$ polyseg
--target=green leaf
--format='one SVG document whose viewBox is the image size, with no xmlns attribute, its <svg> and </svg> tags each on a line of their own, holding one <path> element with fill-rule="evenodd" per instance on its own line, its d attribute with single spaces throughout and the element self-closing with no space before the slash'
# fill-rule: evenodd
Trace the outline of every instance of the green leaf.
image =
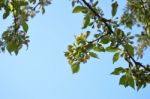
<svg viewBox="0 0 150 99">
<path fill-rule="evenodd" d="M 104 37 L 101 39 L 101 43 L 104 44 L 108 44 L 110 42 L 109 37 Z"/>
<path fill-rule="evenodd" d="M 126 86 L 125 87 L 129 86 L 133 88 L 133 90 L 135 85 L 134 80 L 131 76 L 127 75 L 123 75 L 120 79 L 120 80 L 119 84 L 122 85 Z"/>
<path fill-rule="evenodd" d="M 98 5 L 99 1 L 96 1 L 95 4 L 94 2 L 92 6 L 95 7 Z"/>
<path fill-rule="evenodd" d="M 91 43 L 88 44 L 88 46 L 87 44 L 85 48 L 88 50 L 94 49 L 93 48 L 95 45 Z"/>
<path fill-rule="evenodd" d="M 80 68 L 80 62 L 78 62 L 74 63 L 71 67 L 72 71 L 73 74 L 78 72 Z"/>
<path fill-rule="evenodd" d="M 125 71 L 125 69 L 121 67 L 117 67 L 119 68 L 115 68 L 115 70 L 110 74 L 116 75 L 120 75 L 120 73 L 124 73 Z"/>
<path fill-rule="evenodd" d="M 112 5 L 112 11 L 111 11 L 113 18 L 115 16 L 118 8 L 118 4 L 116 0 L 114 3 L 112 3 L 111 7 Z"/>
<path fill-rule="evenodd" d="M 120 85 L 124 85 L 126 88 L 128 86 L 127 82 L 126 75 L 123 75 L 120 79 L 119 83 Z"/>
<path fill-rule="evenodd" d="M 69 52 L 64 52 L 65 57 L 68 57 L 69 56 Z"/>
<path fill-rule="evenodd" d="M 87 9 L 86 7 L 82 6 L 77 6 L 73 9 L 72 13 L 78 13 L 84 11 L 88 10 Z"/>
<path fill-rule="evenodd" d="M 5 10 L 7 11 L 3 14 L 3 19 L 6 19 L 9 15 L 10 14 L 9 11 Z"/>
<path fill-rule="evenodd" d="M 83 29 L 84 29 L 89 25 L 91 16 L 88 14 L 87 14 L 84 19 L 83 22 L 82 30 Z"/>
<path fill-rule="evenodd" d="M 120 53 L 115 53 L 113 57 L 113 63 L 115 63 L 119 58 Z"/>
<path fill-rule="evenodd" d="M 11 55 L 11 52 L 15 51 L 17 48 L 17 47 L 14 41 L 12 41 L 8 43 L 6 48 L 7 48 L 8 51 Z"/>
<path fill-rule="evenodd" d="M 142 83 L 137 81 L 136 84 L 137 82 L 136 86 L 137 84 L 137 90 L 138 92 L 140 88 L 141 90 L 142 84 Z"/>
<path fill-rule="evenodd" d="M 90 31 L 87 31 L 85 35 L 87 39 L 90 35 Z"/>
<path fill-rule="evenodd" d="M 42 14 L 46 13 L 45 12 L 45 8 L 43 6 L 42 8 Z"/>
<path fill-rule="evenodd" d="M 28 30 L 28 24 L 25 22 L 23 22 L 22 26 L 24 31 L 27 32 Z"/>
<path fill-rule="evenodd" d="M 125 46 L 128 52 L 131 56 L 134 56 L 134 47 L 128 44 Z"/>
<path fill-rule="evenodd" d="M 103 46 L 99 45 L 96 46 L 96 44 L 93 48 L 94 51 L 101 52 L 105 52 L 105 50 Z"/>
<path fill-rule="evenodd" d="M 15 55 L 18 55 L 19 51 L 19 49 L 17 49 L 14 51 Z"/>
<path fill-rule="evenodd" d="M 135 86 L 134 79 L 132 77 L 128 76 L 128 80 L 129 86 L 133 88 L 134 90 Z"/>
<path fill-rule="evenodd" d="M 89 52 L 89 55 L 94 58 L 99 58 L 97 54 L 93 52 Z"/>
<path fill-rule="evenodd" d="M 110 46 L 106 48 L 106 51 L 111 52 L 115 52 L 121 49 L 117 48 L 114 47 Z"/>
<path fill-rule="evenodd" d="M 75 5 L 75 1 L 72 1 L 72 7 L 76 6 Z"/>
</svg>

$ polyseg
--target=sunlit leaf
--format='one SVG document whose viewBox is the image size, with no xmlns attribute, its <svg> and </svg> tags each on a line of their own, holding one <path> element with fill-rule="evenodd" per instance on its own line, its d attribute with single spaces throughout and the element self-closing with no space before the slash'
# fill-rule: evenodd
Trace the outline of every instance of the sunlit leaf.
<svg viewBox="0 0 150 99">
<path fill-rule="evenodd" d="M 115 53 L 113 57 L 113 63 L 115 63 L 119 58 L 120 53 Z"/>
<path fill-rule="evenodd" d="M 87 9 L 86 7 L 82 6 L 77 6 L 73 9 L 72 13 L 78 13 L 84 11 L 88 10 Z"/>
</svg>

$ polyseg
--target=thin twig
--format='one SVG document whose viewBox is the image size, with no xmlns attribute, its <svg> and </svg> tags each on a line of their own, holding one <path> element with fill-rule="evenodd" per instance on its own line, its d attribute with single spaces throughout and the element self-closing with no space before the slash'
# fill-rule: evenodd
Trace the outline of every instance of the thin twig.
<svg viewBox="0 0 150 99">
<path fill-rule="evenodd" d="M 104 37 L 108 35 L 109 34 L 104 34 L 106 35 L 103 35 L 94 40 L 87 42 L 89 43 L 93 43 L 97 41 L 98 41 Z"/>
<path fill-rule="evenodd" d="M 34 10 L 40 5 L 40 1 L 39 3 L 37 3 L 33 9 Z"/>
<path fill-rule="evenodd" d="M 105 25 L 108 29 L 111 35 L 113 33 L 114 35 L 114 32 L 107 23 L 106 20 L 107 19 L 105 19 L 98 14 L 91 6 L 91 5 L 86 2 L 86 0 L 82 0 L 85 5 L 99 18 Z M 139 65 L 145 69 L 146 67 L 139 62 L 136 61 L 132 56 L 133 55 L 130 55 L 129 51 L 126 49 L 125 49 L 127 53 L 128 54 L 130 59 L 134 62 L 135 65 Z M 104 36 L 102 36 L 100 37 L 95 40 L 94 40 L 90 42 L 94 42 L 102 38 Z M 124 47 L 123 43 L 122 46 Z"/>
<path fill-rule="evenodd" d="M 112 32 L 113 33 L 112 29 L 110 27 L 107 22 L 107 20 L 100 16 L 91 6 L 91 5 L 84 0 L 82 0 L 85 5 L 97 16 L 101 21 L 102 19 L 102 21 L 106 26 L 108 29 L 111 35 Z"/>
</svg>

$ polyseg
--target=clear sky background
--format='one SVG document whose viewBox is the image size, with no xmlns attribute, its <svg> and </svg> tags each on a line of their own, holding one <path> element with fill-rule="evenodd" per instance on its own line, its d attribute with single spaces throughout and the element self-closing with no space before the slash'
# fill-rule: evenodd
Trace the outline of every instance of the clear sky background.
<svg viewBox="0 0 150 99">
<path fill-rule="evenodd" d="M 146 88 L 139 91 L 138 92 L 130 88 L 124 88 L 123 86 L 119 86 L 118 82 L 120 77 L 110 75 L 110 74 L 116 66 L 126 66 L 125 62 L 121 60 L 117 63 L 113 65 L 112 62 L 112 54 L 109 53 L 107 54 L 102 53 L 99 60 L 95 59 L 91 59 L 87 64 L 82 65 L 79 73 L 73 75 L 65 57 L 64 56 L 64 52 L 66 49 L 68 44 L 72 44 L 74 40 L 74 35 L 82 32 L 81 28 L 82 24 L 82 18 L 83 18 L 81 14 L 72 14 L 72 9 L 70 0 L 53 0 L 53 4 L 46 8 L 46 12 L 44 15 L 38 14 L 34 19 L 30 20 L 29 25 L 30 26 L 29 33 L 30 38 L 31 42 L 30 42 L 28 51 L 25 47 L 20 51 L 19 56 L 12 55 L 12 56 L 7 53 L 0 53 L 0 99 L 148 99 L 150 96 L 150 86 L 147 86 Z M 110 6 L 109 2 L 112 0 L 101 0 L 103 5 L 100 5 L 104 8 L 104 12 L 108 17 L 111 13 L 110 10 Z M 10 24 L 10 20 L 6 20 L 1 23 L 0 30 L 1 32 L 6 29 L 9 24 Z M 148 63 L 148 54 L 144 59 L 144 63 Z M 120 3 L 122 8 L 125 4 L 122 0 Z"/>
</svg>

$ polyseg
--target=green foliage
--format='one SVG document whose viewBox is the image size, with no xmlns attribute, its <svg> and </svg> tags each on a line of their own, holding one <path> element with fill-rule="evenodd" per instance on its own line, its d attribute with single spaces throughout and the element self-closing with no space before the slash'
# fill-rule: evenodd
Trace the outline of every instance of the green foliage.
<svg viewBox="0 0 150 99">
<path fill-rule="evenodd" d="M 71 67 L 72 73 L 76 73 L 79 71 L 81 63 L 85 63 L 91 58 L 99 58 L 98 53 L 105 52 L 114 53 L 112 59 L 113 63 L 117 62 L 121 58 L 125 60 L 129 64 L 125 67 L 127 68 L 121 67 L 116 68 L 111 74 L 116 75 L 121 75 L 120 79 L 119 84 L 125 87 L 131 87 L 138 90 L 143 87 L 150 83 L 150 64 L 145 65 L 134 58 L 143 58 L 144 52 L 150 45 L 150 11 L 149 13 L 150 8 L 150 4 L 149 0 L 126 0 L 126 5 L 123 11 L 123 15 L 117 16 L 117 11 L 119 8 L 119 4 L 116 0 L 112 0 L 110 12 L 112 15 L 112 19 L 107 19 L 104 15 L 103 11 L 98 4 L 99 2 L 95 0 L 91 3 L 89 3 L 85 0 L 72 0 L 73 9 L 72 13 L 79 13 L 84 15 L 82 29 L 89 29 L 88 31 L 75 36 L 75 41 L 73 44 L 69 45 L 65 55 Z M 0 41 L 0 48 L 3 53 L 6 49 L 10 54 L 14 53 L 17 55 L 20 49 L 25 45 L 28 47 L 29 40 L 29 36 L 27 34 L 29 28 L 28 23 L 29 19 L 34 17 L 37 13 L 41 12 L 43 15 L 45 12 L 45 6 L 51 4 L 51 0 L 0 0 L 0 10 L 3 11 L 3 19 L 6 20 L 10 15 L 13 19 L 12 25 L 9 26 L 8 29 L 3 32 Z M 133 33 L 132 28 L 136 26 L 135 25 L 141 29 L 143 26 L 142 31 L 137 31 L 137 33 Z M 125 31 L 127 27 L 130 32 Z M 116 18 L 113 17 L 116 16 Z M 90 33 L 93 32 L 95 33 Z"/>
<path fill-rule="evenodd" d="M 133 88 L 134 88 L 134 78 L 133 80 L 132 76 L 127 75 L 123 75 L 120 79 L 120 80 L 119 84 L 125 86 L 125 87 L 129 86 Z"/>
<path fill-rule="evenodd" d="M 1 36 L 0 43 L 1 41 L 0 47 L 3 52 L 5 51 L 5 49 L 11 54 L 13 52 L 17 55 L 20 49 L 25 45 L 28 47 L 29 40 L 29 36 L 27 36 L 28 28 L 29 28 L 28 23 L 30 17 L 32 18 L 41 10 L 44 15 L 45 10 L 45 6 L 49 5 L 51 2 L 51 0 L 1 0 L 0 3 L 0 10 L 4 9 L 3 18 L 3 19 L 7 19 L 10 15 L 13 19 L 12 25 L 9 26 L 7 30 L 2 33 L 2 38 Z"/>
<path fill-rule="evenodd" d="M 91 58 L 99 58 L 97 53 L 106 52 L 114 53 L 114 54 L 112 58 L 113 63 L 117 62 L 120 58 L 122 58 L 128 63 L 127 68 L 119 67 L 114 70 L 111 74 L 116 75 L 121 75 L 120 79 L 119 84 L 125 86 L 123 87 L 128 87 L 128 86 L 138 90 L 143 87 L 143 88 L 148 84 L 150 83 L 150 65 L 144 65 L 140 62 L 134 58 L 138 58 L 138 59 L 143 57 L 143 53 L 150 45 L 150 20 L 149 18 L 150 14 L 149 12 L 150 8 L 150 4 L 149 0 L 128 0 L 126 1 L 126 5 L 122 15 L 118 17 L 117 12 L 119 5 L 117 1 L 118 0 L 112 0 L 112 4 L 110 5 L 112 9 L 110 10 L 113 17 L 116 16 L 117 18 L 108 19 L 104 17 L 104 14 L 102 10 L 98 5 L 98 1 L 93 2 L 92 4 L 87 2 L 86 0 L 72 0 L 72 4 L 74 8 L 73 13 L 80 13 L 84 14 L 83 23 L 82 29 L 90 29 L 91 27 L 91 32 L 94 31 L 92 30 L 97 31 L 97 33 L 89 33 L 87 37 L 87 33 L 82 33 L 75 38 L 75 43 L 72 43 L 74 44 L 68 46 L 68 51 L 65 52 L 65 56 L 67 57 L 68 61 L 71 66 L 73 72 L 74 73 L 78 72 L 81 63 L 85 63 Z M 136 33 L 132 32 L 132 28 L 136 25 L 141 29 L 140 27 L 143 27 L 143 30 Z M 126 32 L 125 28 L 130 28 L 127 30 L 131 32 Z M 90 39 L 92 38 L 92 40 L 87 39 L 90 34 Z M 126 27 L 124 28 L 121 27 Z M 93 34 L 93 39 L 92 36 Z"/>
</svg>

